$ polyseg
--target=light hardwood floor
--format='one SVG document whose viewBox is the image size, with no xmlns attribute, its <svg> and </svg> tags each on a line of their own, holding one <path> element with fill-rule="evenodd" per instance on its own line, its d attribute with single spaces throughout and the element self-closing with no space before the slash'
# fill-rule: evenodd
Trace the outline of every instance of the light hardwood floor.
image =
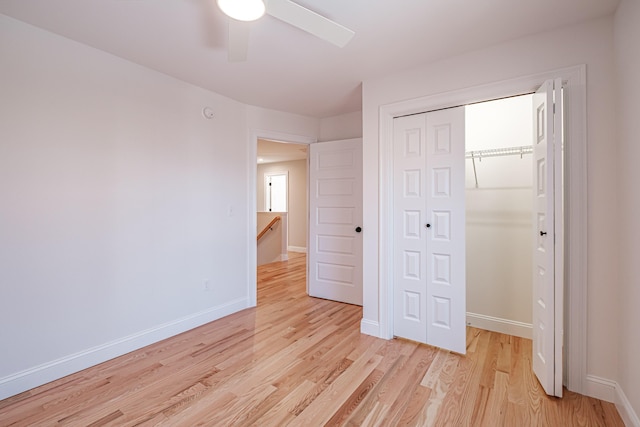
<svg viewBox="0 0 640 427">
<path fill-rule="evenodd" d="M 468 328 L 466 357 L 399 339 L 387 341 L 360 334 L 361 307 L 306 297 L 305 286 L 304 255 L 292 254 L 290 261 L 259 267 L 258 308 L 244 311 L 0 402 L 0 426 L 150 426 L 159 425 L 182 426 L 284 426 L 358 425 L 375 426 L 415 425 L 426 426 L 624 426 L 614 405 L 569 392 L 561 399 L 546 397 L 531 372 L 531 340 Z"/>
</svg>

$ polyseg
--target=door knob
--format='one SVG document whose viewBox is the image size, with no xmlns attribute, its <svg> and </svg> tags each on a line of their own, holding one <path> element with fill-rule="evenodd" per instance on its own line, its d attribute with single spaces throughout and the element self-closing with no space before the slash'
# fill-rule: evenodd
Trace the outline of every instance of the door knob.
<svg viewBox="0 0 640 427">
<path fill-rule="evenodd" d="M 540 232 L 540 236 L 543 236 L 547 235 L 547 232 L 541 231 Z"/>
<path fill-rule="evenodd" d="M 428 222 L 425 226 L 426 228 L 430 228 L 431 226 L 430 222 L 429 224 Z"/>
<path fill-rule="evenodd" d="M 362 231 L 362 228 L 359 226 L 355 228 L 355 231 L 359 233 Z"/>
</svg>

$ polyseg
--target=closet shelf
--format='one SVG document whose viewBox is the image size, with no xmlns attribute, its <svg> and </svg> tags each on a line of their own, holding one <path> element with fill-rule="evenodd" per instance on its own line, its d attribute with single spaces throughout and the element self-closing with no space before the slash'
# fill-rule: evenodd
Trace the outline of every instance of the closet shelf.
<svg viewBox="0 0 640 427">
<path fill-rule="evenodd" d="M 533 147 L 529 145 L 530 146 L 521 146 L 501 148 L 470 151 L 465 153 L 465 158 L 472 160 L 475 182 L 475 187 L 478 188 L 478 182 L 475 159 L 482 160 L 482 158 L 505 156 L 518 155 L 522 158 L 524 154 L 533 154 Z"/>
<path fill-rule="evenodd" d="M 484 157 L 493 157 L 514 155 L 518 155 L 531 154 L 533 151 L 533 147 L 529 145 L 530 146 L 522 146 L 502 148 L 469 151 L 464 154 L 467 159 L 474 159 L 476 158 L 481 159 Z"/>
</svg>

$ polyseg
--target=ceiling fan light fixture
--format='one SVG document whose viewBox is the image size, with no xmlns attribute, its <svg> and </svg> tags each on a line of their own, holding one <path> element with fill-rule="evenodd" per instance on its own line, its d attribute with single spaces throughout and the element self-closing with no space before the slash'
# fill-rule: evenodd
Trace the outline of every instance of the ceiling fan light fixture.
<svg viewBox="0 0 640 427">
<path fill-rule="evenodd" d="M 264 15 L 265 11 L 265 5 L 263 0 L 217 0 L 218 7 L 228 16 L 239 21 L 253 21 L 258 19 Z"/>
</svg>

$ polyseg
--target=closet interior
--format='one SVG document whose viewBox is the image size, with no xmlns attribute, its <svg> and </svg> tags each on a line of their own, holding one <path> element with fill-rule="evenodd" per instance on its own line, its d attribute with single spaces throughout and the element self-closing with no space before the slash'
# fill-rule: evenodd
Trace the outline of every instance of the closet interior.
<svg viewBox="0 0 640 427">
<path fill-rule="evenodd" d="M 533 203 L 532 184 L 533 180 L 532 147 L 533 124 L 532 94 L 469 105 L 465 108 L 465 164 L 466 237 L 467 323 L 472 326 L 531 338 L 532 309 Z"/>
</svg>

